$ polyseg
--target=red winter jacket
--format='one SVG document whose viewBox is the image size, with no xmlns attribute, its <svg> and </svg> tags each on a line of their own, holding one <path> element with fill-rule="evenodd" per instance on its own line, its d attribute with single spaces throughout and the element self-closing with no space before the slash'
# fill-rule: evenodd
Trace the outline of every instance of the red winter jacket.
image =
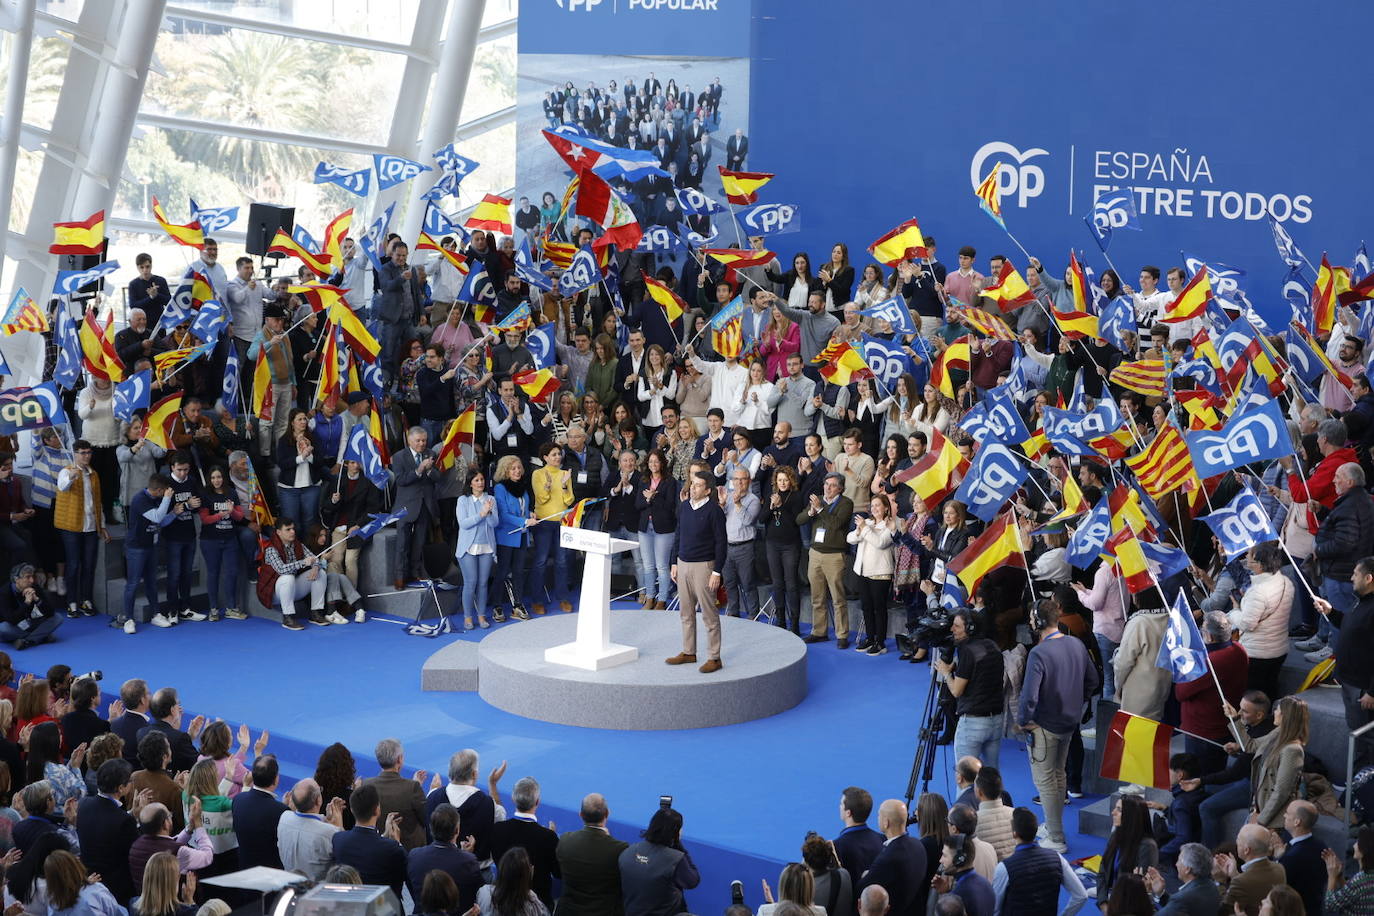
<svg viewBox="0 0 1374 916">
<path fill-rule="evenodd" d="M 1339 467 L 1347 463 L 1358 463 L 1358 458 L 1353 448 L 1343 447 L 1323 458 L 1313 470 L 1309 479 L 1304 483 L 1298 474 L 1289 474 L 1289 491 L 1295 502 L 1303 502 L 1309 499 L 1315 500 L 1328 510 L 1334 505 L 1336 494 L 1334 486 L 1334 474 Z"/>
<path fill-rule="evenodd" d="M 1223 742 L 1235 740 L 1229 729 L 1213 677 L 1209 673 L 1190 682 L 1174 684 L 1175 694 L 1180 703 L 1181 729 L 1202 737 Z M 1227 702 L 1237 707 L 1247 684 L 1249 657 L 1238 643 L 1208 644 L 1209 662 L 1222 686 Z"/>
</svg>

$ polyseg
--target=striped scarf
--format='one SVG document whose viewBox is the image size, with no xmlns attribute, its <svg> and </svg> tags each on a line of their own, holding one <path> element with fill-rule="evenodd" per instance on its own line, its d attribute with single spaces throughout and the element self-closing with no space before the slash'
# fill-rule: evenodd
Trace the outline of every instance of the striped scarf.
<svg viewBox="0 0 1374 916">
<path fill-rule="evenodd" d="M 31 497 L 34 508 L 48 509 L 52 507 L 57 491 L 57 476 L 66 462 L 62 451 L 39 445 L 35 452 Z"/>
</svg>

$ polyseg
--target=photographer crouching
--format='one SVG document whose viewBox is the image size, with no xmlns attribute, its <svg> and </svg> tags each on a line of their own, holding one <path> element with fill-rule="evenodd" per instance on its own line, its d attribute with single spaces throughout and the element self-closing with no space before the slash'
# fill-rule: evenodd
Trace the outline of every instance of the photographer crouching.
<svg viewBox="0 0 1374 916">
<path fill-rule="evenodd" d="M 998 766 L 1004 726 L 1004 664 L 1001 652 L 992 640 L 981 635 L 979 616 L 971 608 L 961 608 L 952 613 L 950 632 L 954 645 L 953 659 L 947 660 L 937 657 L 931 663 L 945 681 L 948 691 L 955 699 L 957 723 L 954 739 L 954 755 L 956 759 L 971 755 L 986 765 Z"/>
</svg>

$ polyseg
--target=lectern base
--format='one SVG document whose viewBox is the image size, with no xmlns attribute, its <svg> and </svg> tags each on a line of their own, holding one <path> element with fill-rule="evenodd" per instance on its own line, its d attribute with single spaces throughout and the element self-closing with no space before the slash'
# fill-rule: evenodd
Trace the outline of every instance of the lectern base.
<svg viewBox="0 0 1374 916">
<path fill-rule="evenodd" d="M 635 661 L 639 653 L 636 647 L 609 643 L 604 646 L 584 646 L 575 641 L 546 649 L 544 655 L 545 661 L 591 671 L 598 671 Z"/>
</svg>

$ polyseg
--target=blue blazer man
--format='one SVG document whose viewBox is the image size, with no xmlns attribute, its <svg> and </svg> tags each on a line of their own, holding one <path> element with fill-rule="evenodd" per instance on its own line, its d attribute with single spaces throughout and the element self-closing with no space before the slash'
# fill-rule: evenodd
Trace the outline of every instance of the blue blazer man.
<svg viewBox="0 0 1374 916">
<path fill-rule="evenodd" d="M 407 876 L 407 855 L 405 849 L 392 835 L 399 835 L 399 815 L 388 816 L 388 835 L 380 834 L 376 825 L 380 812 L 380 797 L 375 785 L 365 784 L 352 792 L 348 803 L 356 824 L 351 830 L 336 832 L 332 838 L 332 849 L 335 862 L 351 866 L 358 870 L 364 884 L 388 885 L 400 901 Z"/>
<path fill-rule="evenodd" d="M 274 792 L 277 782 L 277 767 L 275 758 L 263 757 L 254 762 L 252 783 L 235 797 L 232 804 L 233 827 L 238 845 L 238 859 L 241 869 L 259 865 L 279 869 L 283 867 L 277 842 L 277 828 L 282 813 L 288 810 L 286 805 L 276 799 Z"/>
<path fill-rule="evenodd" d="M 924 915 L 928 889 L 924 884 L 927 861 L 925 849 L 920 841 L 903 832 L 888 839 L 855 889 L 856 896 L 870 885 L 880 885 L 889 893 L 891 916 L 920 916 Z M 898 828 L 904 830 L 904 824 Z"/>
</svg>

